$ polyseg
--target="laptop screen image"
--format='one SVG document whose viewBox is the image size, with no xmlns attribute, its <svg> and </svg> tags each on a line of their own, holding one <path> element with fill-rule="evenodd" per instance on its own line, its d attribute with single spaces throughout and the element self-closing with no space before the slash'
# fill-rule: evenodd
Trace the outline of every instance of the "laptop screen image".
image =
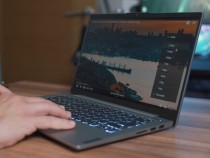
<svg viewBox="0 0 210 158">
<path fill-rule="evenodd" d="M 191 60 L 196 38 L 197 31 L 199 26 L 199 20 L 193 19 L 125 19 L 119 19 L 115 20 L 111 19 L 97 19 L 91 18 L 88 29 L 83 44 L 82 53 L 74 85 L 74 88 L 99 94 L 135 103 L 136 106 L 145 103 L 149 106 L 161 107 L 172 111 L 177 110 L 186 76 Z"/>
</svg>

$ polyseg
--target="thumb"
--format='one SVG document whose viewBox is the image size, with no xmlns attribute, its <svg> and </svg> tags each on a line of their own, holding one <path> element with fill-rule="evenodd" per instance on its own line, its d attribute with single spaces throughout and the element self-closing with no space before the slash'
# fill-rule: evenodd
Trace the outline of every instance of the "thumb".
<svg viewBox="0 0 210 158">
<path fill-rule="evenodd" d="M 5 92 L 9 92 L 11 91 L 2 85 L 0 85 L 0 94 L 7 93 Z"/>
</svg>

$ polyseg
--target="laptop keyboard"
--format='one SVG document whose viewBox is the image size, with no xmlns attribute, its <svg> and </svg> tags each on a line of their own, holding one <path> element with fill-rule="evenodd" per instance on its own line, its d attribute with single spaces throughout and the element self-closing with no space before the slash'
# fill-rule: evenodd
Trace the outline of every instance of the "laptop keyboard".
<svg viewBox="0 0 210 158">
<path fill-rule="evenodd" d="M 77 122 L 81 122 L 90 126 L 99 128 L 104 129 L 105 132 L 110 133 L 114 133 L 121 130 L 138 126 L 141 126 L 147 123 L 155 121 L 157 119 L 149 118 L 149 117 L 136 114 L 123 111 L 113 107 L 108 107 L 100 103 L 95 102 L 88 100 L 66 95 L 62 95 L 58 96 L 53 96 L 46 98 L 60 105 L 64 105 L 66 110 L 71 111 L 72 115 L 71 119 L 76 121 Z"/>
</svg>

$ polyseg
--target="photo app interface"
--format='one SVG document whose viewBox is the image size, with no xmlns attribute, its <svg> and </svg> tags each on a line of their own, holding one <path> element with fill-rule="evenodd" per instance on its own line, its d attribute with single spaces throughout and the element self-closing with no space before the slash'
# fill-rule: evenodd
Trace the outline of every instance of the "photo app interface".
<svg viewBox="0 0 210 158">
<path fill-rule="evenodd" d="M 198 25 L 198 20 L 113 20 L 92 20 L 89 25 L 83 45 L 82 53 L 74 87 L 85 91 L 89 91 L 104 95 L 137 103 L 146 103 L 160 107 L 166 108 L 172 110 L 176 110 L 184 81 L 186 72 L 190 63 L 193 51 L 193 45 L 195 41 L 195 36 Z"/>
</svg>

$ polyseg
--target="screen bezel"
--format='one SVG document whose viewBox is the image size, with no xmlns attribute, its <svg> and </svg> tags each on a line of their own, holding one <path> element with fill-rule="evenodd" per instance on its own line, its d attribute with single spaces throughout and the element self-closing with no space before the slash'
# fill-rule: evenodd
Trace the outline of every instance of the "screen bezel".
<svg viewBox="0 0 210 158">
<path fill-rule="evenodd" d="M 183 85 L 178 103 L 178 105 L 177 110 L 171 110 L 160 107 L 157 106 L 144 103 L 135 103 L 123 100 L 119 100 L 119 99 L 106 96 L 102 95 L 92 92 L 86 91 L 79 89 L 76 88 L 75 84 L 73 84 L 71 91 L 72 92 L 70 93 L 83 95 L 106 101 L 110 101 L 112 103 L 118 104 L 124 106 L 138 110 L 140 110 L 154 114 L 158 115 L 165 118 L 173 121 L 175 126 L 180 112 L 180 111 L 182 103 L 186 88 L 187 82 L 189 77 L 190 69 L 193 57 L 193 55 L 192 55 L 189 66 L 187 69 L 186 74 Z M 200 26 L 202 17 L 202 13 L 196 13 L 166 13 L 168 14 L 162 13 L 139 13 L 119 14 L 97 14 L 91 15 L 89 22 L 90 24 L 91 20 L 151 20 L 153 20 L 151 19 L 158 20 L 190 20 L 190 19 L 194 20 L 198 20 L 199 22 L 196 34 L 196 37 L 192 54 L 194 54 L 195 48 L 196 43 L 198 39 L 198 33 L 200 29 Z M 86 35 L 85 34 L 84 41 L 86 37 Z"/>
</svg>

